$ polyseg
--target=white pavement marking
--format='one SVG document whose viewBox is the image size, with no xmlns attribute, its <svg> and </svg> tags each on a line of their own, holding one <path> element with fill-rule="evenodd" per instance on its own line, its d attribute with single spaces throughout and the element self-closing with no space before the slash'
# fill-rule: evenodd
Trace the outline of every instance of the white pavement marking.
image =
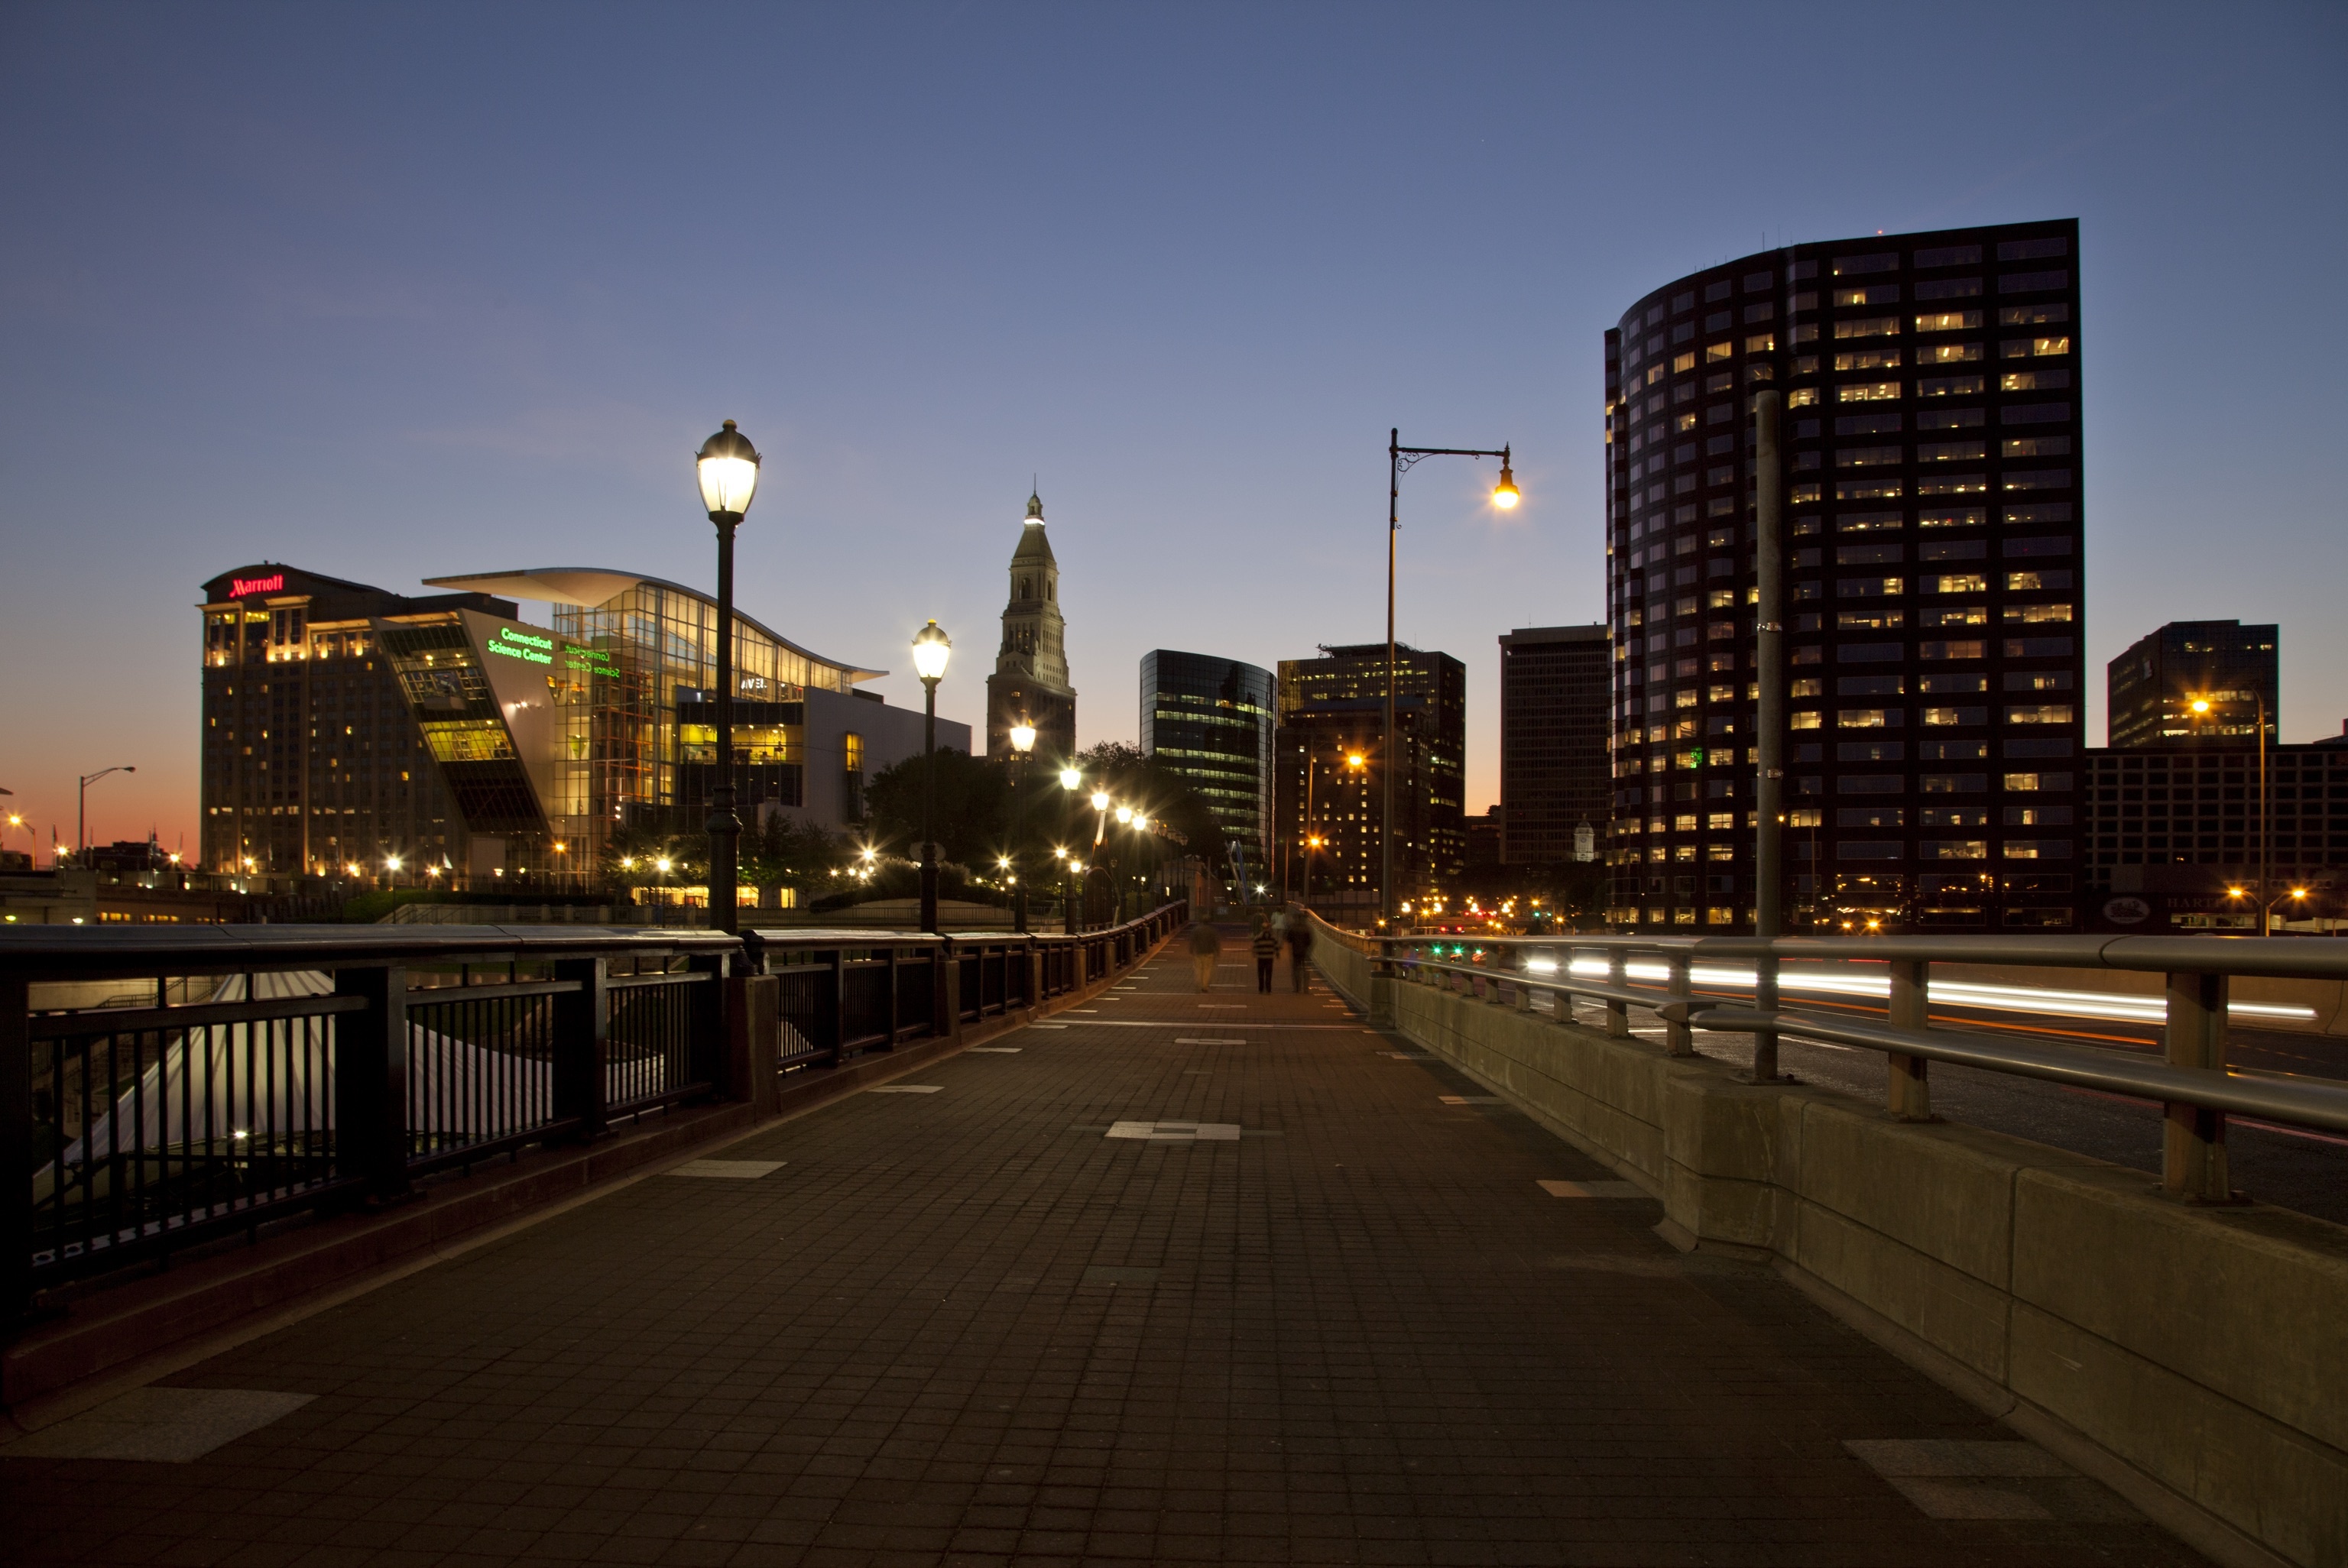
<svg viewBox="0 0 2348 1568">
<path fill-rule="evenodd" d="M 1446 1095 L 1437 1097 L 1440 1103 L 1455 1106 L 1503 1103 L 1501 1098 L 1497 1096 L 1464 1096 Z"/>
<path fill-rule="evenodd" d="M 1649 1195 L 1635 1184 L 1625 1181 L 1581 1181 L 1541 1180 L 1537 1184 L 1551 1196 L 1562 1198 L 1643 1198 Z"/>
<path fill-rule="evenodd" d="M 1243 1045 L 1248 1042 L 1241 1039 L 1213 1039 L 1195 1037 L 1178 1037 L 1174 1043 L 1190 1045 Z"/>
<path fill-rule="evenodd" d="M 1024 1048 L 1005 1046 L 973 1046 L 966 1049 L 972 1053 L 1020 1053 Z"/>
<path fill-rule="evenodd" d="M 671 1168 L 665 1173 L 673 1176 L 716 1179 L 751 1180 L 761 1178 L 782 1167 L 786 1161 L 695 1159 Z"/>
<path fill-rule="evenodd" d="M 941 1091 L 942 1085 L 916 1085 L 891 1084 L 875 1087 L 867 1091 L 873 1093 L 891 1093 L 927 1094 Z"/>
<path fill-rule="evenodd" d="M 1065 1030 L 1073 1026 L 1063 1023 L 1043 1022 L 1034 1022 L 1024 1027 L 1032 1029 L 1044 1030 Z"/>
<path fill-rule="evenodd" d="M 1237 1124 L 1161 1120 L 1149 1122 L 1123 1121 L 1114 1123 L 1105 1135 L 1108 1139 L 1142 1141 L 1159 1143 L 1238 1142 L 1242 1129 Z"/>
<path fill-rule="evenodd" d="M 315 1396 L 275 1391 L 149 1387 L 134 1389 L 73 1418 L 0 1446 L 0 1457 L 105 1460 L 189 1463 L 308 1404 Z"/>
<path fill-rule="evenodd" d="M 1380 1052 L 1381 1055 L 1396 1061 L 1423 1061 L 1436 1060 L 1431 1054 L 1388 1050 Z"/>
</svg>

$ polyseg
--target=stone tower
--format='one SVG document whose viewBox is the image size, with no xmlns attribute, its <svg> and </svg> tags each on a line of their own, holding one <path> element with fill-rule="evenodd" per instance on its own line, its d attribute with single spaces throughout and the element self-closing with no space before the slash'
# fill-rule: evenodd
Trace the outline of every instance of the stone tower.
<svg viewBox="0 0 2348 1568">
<path fill-rule="evenodd" d="M 1020 539 L 1010 560 L 1009 588 L 996 669 L 988 680 L 987 755 L 1004 759 L 1014 754 L 1008 732 L 1024 717 L 1038 730 L 1033 765 L 1057 770 L 1076 753 L 1076 693 L 1071 686 L 1065 649 L 1065 621 L 1057 597 L 1058 568 L 1047 538 L 1040 494 L 1031 494 Z"/>
</svg>

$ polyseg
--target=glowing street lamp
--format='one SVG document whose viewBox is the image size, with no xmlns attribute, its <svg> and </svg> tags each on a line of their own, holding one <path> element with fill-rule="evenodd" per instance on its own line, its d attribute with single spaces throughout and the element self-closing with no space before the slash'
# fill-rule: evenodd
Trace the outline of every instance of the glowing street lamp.
<svg viewBox="0 0 2348 1568">
<path fill-rule="evenodd" d="M 2268 890 L 2271 884 L 2271 807 L 2268 764 L 2268 715 L 2264 691 L 2253 688 L 2257 723 L 2259 857 L 2256 892 L 2260 902 L 2260 936 L 2271 935 L 2269 912 L 2276 900 L 2269 897 Z M 2210 715 L 2215 704 L 2207 693 L 2189 693 L 2188 708 L 2197 720 Z"/>
<path fill-rule="evenodd" d="M 742 825 L 736 812 L 732 727 L 735 678 L 733 582 L 735 532 L 748 510 L 757 489 L 761 456 L 729 418 L 696 454 L 697 478 L 705 510 L 716 529 L 718 541 L 715 712 L 716 766 L 705 826 L 710 841 L 708 878 L 711 927 L 730 932 L 738 929 L 736 890 L 737 845 Z"/>
<path fill-rule="evenodd" d="M 1014 785 L 1014 816 L 1012 850 L 1014 856 L 1024 848 L 1027 775 L 1032 753 L 1037 735 L 1036 727 L 1024 715 L 1007 733 L 1016 758 Z M 1013 872 L 1014 932 L 1025 935 L 1029 930 L 1025 882 Z M 1006 858 L 1005 869 L 1014 869 Z"/>
<path fill-rule="evenodd" d="M 937 898 L 938 872 L 933 835 L 936 755 L 934 726 L 936 689 L 948 666 L 952 641 L 933 618 L 913 636 L 911 648 L 916 671 L 925 689 L 925 755 L 920 897 L 921 930 L 934 933 L 938 930 Z"/>
</svg>

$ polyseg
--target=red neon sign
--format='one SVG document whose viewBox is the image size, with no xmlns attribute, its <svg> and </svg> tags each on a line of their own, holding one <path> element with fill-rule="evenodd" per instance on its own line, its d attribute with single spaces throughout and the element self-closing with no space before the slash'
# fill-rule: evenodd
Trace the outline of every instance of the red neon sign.
<svg viewBox="0 0 2348 1568">
<path fill-rule="evenodd" d="M 241 598 L 254 594 L 282 591 L 285 583 L 283 572 L 267 577 L 250 579 L 232 578 L 231 598 Z"/>
</svg>

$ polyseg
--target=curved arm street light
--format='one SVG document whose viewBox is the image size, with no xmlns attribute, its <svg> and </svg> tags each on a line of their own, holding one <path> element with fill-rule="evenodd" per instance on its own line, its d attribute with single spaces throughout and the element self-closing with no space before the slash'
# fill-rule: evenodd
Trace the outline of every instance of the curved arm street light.
<svg viewBox="0 0 2348 1568">
<path fill-rule="evenodd" d="M 735 692 L 733 584 L 735 531 L 746 516 L 757 490 L 761 456 L 728 418 L 696 453 L 697 477 L 704 507 L 717 532 L 718 545 L 715 707 L 716 772 L 705 826 L 709 836 L 709 918 L 712 928 L 731 932 L 739 928 L 736 890 L 737 845 L 742 825 L 736 812 L 732 723 Z"/>
<path fill-rule="evenodd" d="M 950 661 L 951 640 L 933 618 L 914 634 L 911 647 L 916 671 L 925 689 L 925 712 L 922 835 L 920 894 L 921 930 L 934 933 L 938 930 L 937 897 L 938 874 L 934 840 L 935 747 L 935 692 Z"/>
<path fill-rule="evenodd" d="M 76 858 L 77 867 L 86 856 L 87 848 L 86 807 L 87 791 L 89 784 L 114 773 L 136 773 L 136 765 L 121 765 L 103 769 L 79 777 Z"/>
<path fill-rule="evenodd" d="M 1396 652 L 1395 617 L 1399 481 L 1401 475 L 1428 456 L 1442 456 L 1500 458 L 1502 471 L 1489 498 L 1498 510 L 1512 510 L 1522 498 L 1513 477 L 1510 444 L 1498 449 L 1416 448 L 1400 446 L 1398 428 L 1390 428 L 1390 462 L 1386 611 L 1387 625 L 1382 789 L 1379 925 L 1386 925 L 1394 912 L 1394 862 L 1395 793 L 1395 784 L 1399 755 L 1396 747 Z"/>
</svg>

